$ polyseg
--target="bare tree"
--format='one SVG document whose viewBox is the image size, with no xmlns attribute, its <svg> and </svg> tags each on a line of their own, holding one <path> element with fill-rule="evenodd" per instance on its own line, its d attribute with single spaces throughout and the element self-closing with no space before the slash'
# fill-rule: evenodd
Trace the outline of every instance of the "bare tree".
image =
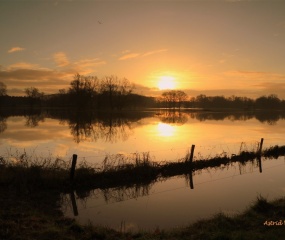
<svg viewBox="0 0 285 240">
<path fill-rule="evenodd" d="M 44 95 L 44 93 L 39 91 L 39 89 L 34 87 L 28 87 L 30 88 L 25 88 L 25 92 L 26 94 L 29 99 L 31 107 L 32 107 L 37 104 L 41 105 L 41 101 Z"/>
<path fill-rule="evenodd" d="M 77 104 L 81 106 L 88 106 L 93 102 L 98 90 L 99 83 L 99 79 L 96 77 L 90 76 L 86 76 L 88 77 L 78 74 L 74 75 L 74 80 L 70 83 L 69 94 L 73 96 L 75 99 Z"/>
<path fill-rule="evenodd" d="M 2 82 L 0 82 L 0 96 L 6 96 L 7 94 L 7 86 Z"/>
<path fill-rule="evenodd" d="M 171 91 L 163 92 L 161 97 L 159 99 L 160 102 L 163 102 L 167 104 L 167 107 L 170 107 L 175 108 L 177 105 L 179 109 L 181 108 L 181 104 L 185 101 L 186 101 L 188 97 L 186 93 L 180 90 L 169 90 Z"/>
<path fill-rule="evenodd" d="M 185 101 L 186 101 L 188 97 L 186 93 L 184 91 L 178 90 L 176 92 L 176 101 L 178 104 L 179 109 L 181 108 L 181 104 Z"/>
<path fill-rule="evenodd" d="M 25 92 L 28 97 L 35 99 L 39 99 L 43 97 L 44 93 L 39 91 L 39 89 L 34 87 L 28 87 L 30 88 L 25 88 Z"/>
<path fill-rule="evenodd" d="M 134 88 L 134 87 L 133 83 L 132 85 L 129 80 L 125 78 L 121 79 L 116 76 L 112 75 L 111 76 L 107 76 L 102 79 L 100 89 L 101 94 L 105 95 L 108 99 L 109 105 L 112 109 L 116 106 L 116 107 L 121 108 L 125 105 L 126 96 L 128 96 L 132 92 Z"/>
<path fill-rule="evenodd" d="M 118 77 L 111 75 L 112 76 L 107 76 L 102 79 L 100 89 L 102 94 L 104 95 L 108 95 L 108 98 L 110 106 L 113 110 L 114 104 L 113 105 L 114 100 L 114 96 L 118 89 L 118 85 L 119 81 Z"/>
</svg>

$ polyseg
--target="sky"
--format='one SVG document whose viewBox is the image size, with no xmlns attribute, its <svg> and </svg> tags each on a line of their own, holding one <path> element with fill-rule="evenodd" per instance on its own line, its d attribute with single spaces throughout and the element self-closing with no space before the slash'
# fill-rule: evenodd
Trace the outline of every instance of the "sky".
<svg viewBox="0 0 285 240">
<path fill-rule="evenodd" d="M 75 74 L 96 76 L 100 78 L 111 75 L 126 78 L 136 85 L 135 92 L 149 96 L 158 96 L 167 88 L 184 90 L 190 96 L 196 96 L 200 94 L 213 95 L 258 97 L 264 95 L 274 94 L 285 100 L 285 1 L 279 0 L 136 0 L 0 0 L 0 82 L 6 83 L 8 95 L 20 96 L 24 94 L 24 88 L 35 87 L 46 94 L 57 93 L 59 89 L 67 89 Z"/>
</svg>

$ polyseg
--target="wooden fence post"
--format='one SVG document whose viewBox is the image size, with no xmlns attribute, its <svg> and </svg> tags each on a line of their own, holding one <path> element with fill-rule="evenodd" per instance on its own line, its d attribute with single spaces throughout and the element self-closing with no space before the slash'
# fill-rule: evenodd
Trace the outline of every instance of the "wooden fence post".
<svg viewBox="0 0 285 240">
<path fill-rule="evenodd" d="M 72 164 L 70 174 L 70 180 L 72 181 L 74 178 L 75 170 L 77 159 L 77 155 L 75 154 L 73 154 Z"/>
<path fill-rule="evenodd" d="M 191 164 L 192 163 L 194 154 L 195 145 L 192 145 L 191 148 L 190 156 L 188 160 L 188 162 L 189 160 Z"/>
<path fill-rule="evenodd" d="M 259 151 L 258 153 L 261 157 L 262 152 L 263 140 L 265 139 L 261 138 L 260 144 L 259 147 Z"/>
</svg>

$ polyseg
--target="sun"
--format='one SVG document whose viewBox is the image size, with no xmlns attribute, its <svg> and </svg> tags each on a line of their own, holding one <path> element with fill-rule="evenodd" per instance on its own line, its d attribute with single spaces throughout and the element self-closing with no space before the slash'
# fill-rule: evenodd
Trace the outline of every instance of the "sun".
<svg viewBox="0 0 285 240">
<path fill-rule="evenodd" d="M 175 80 L 175 78 L 171 76 L 161 76 L 159 79 L 158 83 L 156 84 L 158 84 L 158 88 L 161 90 L 171 89 L 175 89 L 176 85 Z"/>
</svg>

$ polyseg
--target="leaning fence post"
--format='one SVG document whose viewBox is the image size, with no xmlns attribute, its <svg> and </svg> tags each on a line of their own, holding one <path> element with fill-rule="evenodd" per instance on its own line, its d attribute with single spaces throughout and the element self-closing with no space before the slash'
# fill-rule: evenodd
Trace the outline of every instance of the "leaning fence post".
<svg viewBox="0 0 285 240">
<path fill-rule="evenodd" d="M 191 148 L 190 156 L 188 160 L 188 162 L 189 160 L 191 164 L 192 163 L 194 154 L 195 145 L 192 145 Z"/>
<path fill-rule="evenodd" d="M 77 155 L 75 154 L 73 154 L 72 163 L 70 174 L 70 180 L 72 181 L 74 178 L 75 170 L 77 159 Z"/>
<path fill-rule="evenodd" d="M 259 148 L 259 153 L 258 151 L 259 155 L 261 155 L 262 148 L 263 142 L 263 138 L 261 138 Z"/>
<path fill-rule="evenodd" d="M 260 143 L 259 148 L 259 152 L 258 153 L 260 157 L 262 152 L 263 140 L 264 140 L 262 137 Z"/>
</svg>

